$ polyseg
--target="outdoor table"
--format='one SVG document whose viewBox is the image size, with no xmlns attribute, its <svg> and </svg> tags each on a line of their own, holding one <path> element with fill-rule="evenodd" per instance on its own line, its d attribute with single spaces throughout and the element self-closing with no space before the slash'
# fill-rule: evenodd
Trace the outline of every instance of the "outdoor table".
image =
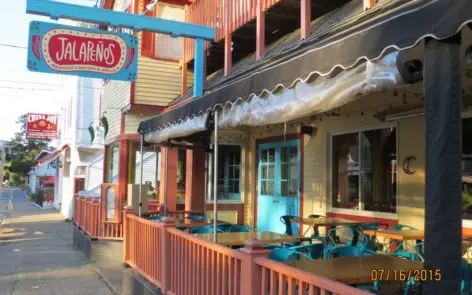
<svg viewBox="0 0 472 295">
<path fill-rule="evenodd" d="M 416 240 L 417 244 L 422 242 L 424 239 L 424 230 L 408 230 L 386 229 L 378 229 L 376 230 L 364 230 L 363 233 L 370 236 L 381 237 L 388 238 L 391 242 L 391 240 L 402 241 L 409 241 Z"/>
<path fill-rule="evenodd" d="M 177 226 L 194 227 L 204 226 L 208 226 L 213 225 L 213 220 L 208 219 L 202 220 L 179 219 L 178 219 L 176 221 Z M 222 221 L 218 221 L 217 223 L 218 225 L 223 224 L 231 224 L 228 222 Z M 161 222 L 158 220 L 151 220 L 154 222 Z"/>
<path fill-rule="evenodd" d="M 374 255 L 372 256 L 340 257 L 336 258 L 311 260 L 306 259 L 294 260 L 285 262 L 285 264 L 304 271 L 349 285 L 360 284 L 373 283 L 373 277 L 378 276 L 382 276 L 382 280 L 398 280 L 400 271 L 407 274 L 409 270 L 419 270 L 423 269 L 423 262 L 407 260 L 397 257 L 386 255 Z M 380 275 L 379 270 L 384 272 Z M 390 272 L 387 277 L 388 270 Z M 395 279 L 395 273 L 397 277 Z"/>
<path fill-rule="evenodd" d="M 242 246 L 246 241 L 253 240 L 258 240 L 268 244 L 277 243 L 296 242 L 300 241 L 300 237 L 294 236 L 289 236 L 268 231 L 259 232 L 257 231 L 252 231 L 248 232 L 231 232 L 217 233 L 217 242 L 224 245 L 229 246 Z M 213 233 L 207 233 L 203 234 L 196 234 L 195 236 L 204 240 L 213 241 Z"/>
<path fill-rule="evenodd" d="M 359 221 L 349 219 L 341 218 L 326 217 L 314 218 L 303 218 L 295 217 L 290 219 L 291 222 L 303 224 L 313 228 L 316 236 L 318 236 L 319 230 L 317 229 L 321 226 L 327 227 L 328 230 L 337 226 L 346 225 L 358 225 L 364 223 Z M 353 236 L 352 245 L 356 245 L 358 240 L 358 232 L 354 230 Z M 305 235 L 309 228 L 304 234 Z"/>
</svg>

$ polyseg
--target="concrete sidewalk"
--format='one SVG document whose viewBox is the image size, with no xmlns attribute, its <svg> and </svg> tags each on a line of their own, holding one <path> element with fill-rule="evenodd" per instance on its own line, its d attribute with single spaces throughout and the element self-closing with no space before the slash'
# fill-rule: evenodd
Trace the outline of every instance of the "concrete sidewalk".
<svg viewBox="0 0 472 295">
<path fill-rule="evenodd" d="M 72 240 L 72 225 L 64 220 L 60 214 L 53 210 L 39 209 L 26 200 L 24 192 L 17 190 L 13 191 L 13 208 L 4 207 L 9 203 L 5 197 L 10 194 L 10 190 L 4 189 L 3 196 L 0 200 L 0 215 L 4 215 L 1 211 L 8 210 L 7 217 L 0 229 L 0 295 L 6 294 L 10 295 L 49 294 L 65 295 L 79 294 L 102 295 L 114 294 L 105 282 L 101 278 L 99 271 L 89 262 L 82 253 L 73 249 Z"/>
</svg>

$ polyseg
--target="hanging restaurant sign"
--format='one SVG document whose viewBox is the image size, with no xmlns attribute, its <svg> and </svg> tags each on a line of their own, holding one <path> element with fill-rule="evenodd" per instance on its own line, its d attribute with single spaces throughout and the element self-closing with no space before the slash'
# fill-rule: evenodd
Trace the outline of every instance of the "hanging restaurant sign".
<svg viewBox="0 0 472 295">
<path fill-rule="evenodd" d="M 26 139 L 56 139 L 57 137 L 58 115 L 46 114 L 28 113 L 26 123 Z"/>
<path fill-rule="evenodd" d="M 138 39 L 135 35 L 108 31 L 61 25 L 35 21 L 31 21 L 30 27 L 27 68 L 32 71 L 74 75 L 113 80 L 135 81 L 137 77 L 137 54 Z"/>
</svg>

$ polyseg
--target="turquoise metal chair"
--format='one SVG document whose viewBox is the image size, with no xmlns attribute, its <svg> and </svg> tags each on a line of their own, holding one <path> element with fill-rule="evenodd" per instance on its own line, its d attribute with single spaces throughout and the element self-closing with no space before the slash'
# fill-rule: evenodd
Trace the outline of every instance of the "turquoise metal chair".
<svg viewBox="0 0 472 295">
<path fill-rule="evenodd" d="M 367 249 L 361 246 L 327 246 L 324 251 L 324 258 L 327 259 L 338 257 L 352 257 L 359 256 L 376 255 L 377 253 L 369 249 Z"/>
<path fill-rule="evenodd" d="M 316 259 L 321 258 L 324 254 L 324 249 L 325 245 L 322 243 L 317 243 L 313 244 L 309 244 L 291 247 L 287 249 L 298 251 L 296 252 L 308 253 L 311 259 Z"/>
<path fill-rule="evenodd" d="M 415 255 L 415 251 L 409 251 L 405 249 L 402 241 L 393 241 L 384 246 L 386 247 L 386 252 L 388 252 L 392 245 L 396 244 L 396 247 L 393 251 L 392 255 L 399 257 L 406 258 L 412 260 L 416 260 L 415 256 L 417 253 L 417 251 Z M 397 225 L 393 225 L 389 228 L 399 230 L 416 230 L 416 228 L 406 225 L 399 224 Z M 423 243 L 421 243 L 417 244 L 418 245 Z"/>
<path fill-rule="evenodd" d="M 247 232 L 254 231 L 254 228 L 250 226 L 244 225 L 228 225 L 225 231 L 228 232 Z"/>
<path fill-rule="evenodd" d="M 167 217 L 168 216 L 156 215 L 151 215 L 153 216 L 149 216 L 148 219 L 153 220 L 161 220 Z"/>
<path fill-rule="evenodd" d="M 195 215 L 189 215 L 185 218 L 196 221 L 207 219 L 206 218 L 205 216 Z"/>
<path fill-rule="evenodd" d="M 277 248 L 272 250 L 269 254 L 269 259 L 280 262 L 285 262 L 291 260 L 299 260 L 301 256 L 302 257 L 305 258 L 309 260 L 313 260 L 310 256 L 304 253 L 294 250 L 290 248 Z"/>
<path fill-rule="evenodd" d="M 285 215 L 280 217 L 280 221 L 285 225 L 285 234 L 289 236 L 295 236 L 295 235 L 292 228 L 292 222 L 289 220 L 292 218 L 300 218 L 300 217 L 289 215 Z M 312 239 L 309 237 L 302 237 L 301 240 L 301 242 L 311 242 Z M 290 247 L 300 245 L 300 243 L 298 242 L 296 243 L 285 243 Z"/>
</svg>

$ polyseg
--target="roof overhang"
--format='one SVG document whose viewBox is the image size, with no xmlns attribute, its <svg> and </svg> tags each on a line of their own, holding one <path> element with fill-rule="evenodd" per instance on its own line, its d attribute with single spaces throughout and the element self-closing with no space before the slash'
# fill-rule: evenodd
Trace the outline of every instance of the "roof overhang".
<svg viewBox="0 0 472 295">
<path fill-rule="evenodd" d="M 167 111 L 153 118 L 140 123 L 138 132 L 146 135 L 187 123 L 194 118 L 211 112 L 218 108 L 222 109 L 237 102 L 249 101 L 254 97 L 272 96 L 282 89 L 293 89 L 298 83 L 315 80 L 320 76 L 324 78 L 336 77 L 339 73 L 357 67 L 361 64 L 380 60 L 393 51 L 401 51 L 414 47 L 426 38 L 445 39 L 459 32 L 463 27 L 472 23 L 472 1 L 468 0 L 420 0 L 410 2 L 391 11 L 353 26 L 348 29 L 323 39 L 317 39 L 305 42 L 297 48 L 279 58 L 265 62 L 256 67 L 230 75 L 224 82 L 209 91 L 205 95 L 193 99 L 184 104 Z M 413 77 L 412 81 L 408 81 L 408 70 L 405 64 L 397 64 L 399 72 L 406 83 L 419 81 Z M 173 134 L 168 133 L 167 138 L 174 138 Z M 182 135 L 178 133 L 175 137 Z"/>
<path fill-rule="evenodd" d="M 67 143 L 60 146 L 60 147 L 51 153 L 49 155 L 38 161 L 38 164 L 35 166 L 38 168 L 49 163 L 54 160 L 64 151 L 69 148 L 69 144 Z"/>
</svg>

